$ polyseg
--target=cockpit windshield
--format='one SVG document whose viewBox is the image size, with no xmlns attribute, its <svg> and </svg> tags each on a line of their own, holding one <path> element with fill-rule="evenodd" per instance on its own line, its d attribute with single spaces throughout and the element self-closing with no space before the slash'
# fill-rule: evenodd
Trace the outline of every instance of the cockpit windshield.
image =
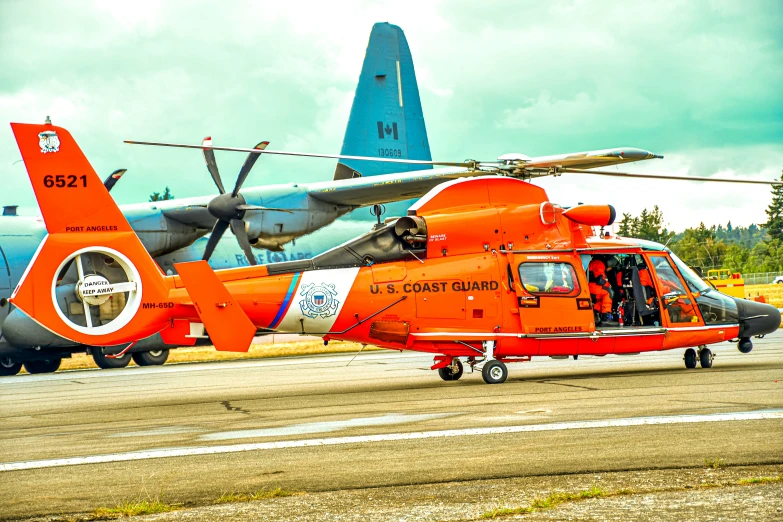
<svg viewBox="0 0 783 522">
<path fill-rule="evenodd" d="M 712 290 L 712 287 L 701 279 L 691 268 L 674 254 L 670 252 L 670 257 L 674 262 L 692 293 L 699 294 Z"/>
</svg>

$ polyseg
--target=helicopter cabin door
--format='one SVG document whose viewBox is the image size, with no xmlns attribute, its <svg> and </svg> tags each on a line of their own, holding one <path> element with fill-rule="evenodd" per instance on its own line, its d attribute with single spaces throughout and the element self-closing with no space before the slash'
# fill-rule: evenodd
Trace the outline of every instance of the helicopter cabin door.
<svg viewBox="0 0 783 522">
<path fill-rule="evenodd" d="M 701 327 L 705 325 L 695 300 L 676 271 L 668 255 L 664 253 L 650 253 L 646 255 L 649 260 L 647 265 L 653 268 L 658 289 L 660 301 L 661 317 L 663 325 L 669 329 L 680 330 L 684 328 Z"/>
<path fill-rule="evenodd" d="M 512 263 L 515 289 L 519 308 L 519 317 L 521 329 L 530 348 L 537 346 L 536 355 L 578 355 L 580 340 L 589 336 L 594 330 L 594 317 L 586 278 L 579 257 L 570 253 L 516 254 Z"/>
</svg>

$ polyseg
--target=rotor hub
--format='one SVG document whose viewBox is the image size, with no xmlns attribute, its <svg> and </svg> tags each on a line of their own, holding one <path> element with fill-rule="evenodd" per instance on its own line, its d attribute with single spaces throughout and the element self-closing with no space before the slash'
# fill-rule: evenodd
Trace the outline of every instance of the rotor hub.
<svg viewBox="0 0 783 522">
<path fill-rule="evenodd" d="M 240 205 L 244 205 L 246 202 L 243 196 L 239 193 L 235 198 L 229 193 L 218 195 L 210 201 L 207 207 L 210 214 L 217 219 L 225 221 L 230 221 L 233 219 L 243 219 L 246 211 L 236 208 Z"/>
</svg>

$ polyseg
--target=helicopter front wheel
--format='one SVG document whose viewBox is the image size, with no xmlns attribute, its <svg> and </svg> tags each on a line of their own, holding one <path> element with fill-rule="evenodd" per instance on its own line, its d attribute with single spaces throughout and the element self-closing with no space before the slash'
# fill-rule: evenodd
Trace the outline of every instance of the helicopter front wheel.
<svg viewBox="0 0 783 522">
<path fill-rule="evenodd" d="M 696 350 L 692 348 L 688 348 L 685 352 L 684 356 L 684 360 L 686 368 L 691 369 L 696 368 L 698 359 L 697 355 Z"/>
<path fill-rule="evenodd" d="M 703 346 L 699 352 L 699 358 L 700 364 L 702 368 L 711 368 L 713 363 L 714 355 L 711 350 Z"/>
</svg>

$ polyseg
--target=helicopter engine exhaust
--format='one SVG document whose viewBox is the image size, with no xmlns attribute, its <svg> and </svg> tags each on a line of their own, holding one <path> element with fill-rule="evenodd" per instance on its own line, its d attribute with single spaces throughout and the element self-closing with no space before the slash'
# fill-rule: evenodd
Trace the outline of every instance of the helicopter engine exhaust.
<svg viewBox="0 0 783 522">
<path fill-rule="evenodd" d="M 616 212 L 612 205 L 580 205 L 571 208 L 563 212 L 563 216 L 577 223 L 592 226 L 608 226 L 615 222 Z"/>
</svg>

